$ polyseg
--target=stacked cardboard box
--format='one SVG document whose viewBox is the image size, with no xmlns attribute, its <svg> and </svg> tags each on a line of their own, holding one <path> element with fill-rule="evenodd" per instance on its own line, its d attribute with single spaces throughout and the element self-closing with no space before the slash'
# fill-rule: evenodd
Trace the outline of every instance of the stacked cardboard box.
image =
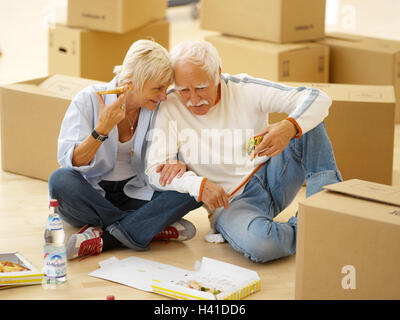
<svg viewBox="0 0 400 320">
<path fill-rule="evenodd" d="M 315 88 L 325 92 L 332 100 L 332 105 L 325 121 L 326 129 L 332 143 L 337 165 L 345 181 L 354 178 L 391 185 L 392 183 L 394 143 L 394 135 L 395 125 L 393 120 L 395 109 L 395 94 L 392 86 L 357 85 L 314 83 L 288 83 L 286 85 L 295 86 L 305 86 Z M 287 118 L 287 114 L 272 113 L 269 117 L 270 124 Z M 373 123 L 374 130 L 369 129 Z"/>
<path fill-rule="evenodd" d="M 257 0 L 202 0 L 201 5 L 200 24 L 201 28 L 212 30 L 231 35 L 280 43 L 284 43 L 313 40 L 323 38 L 325 33 L 325 0 L 271 0 L 267 1 Z"/>
<path fill-rule="evenodd" d="M 329 33 L 324 40 L 318 42 L 330 46 L 330 82 L 335 83 L 361 84 L 384 85 L 390 85 L 394 86 L 396 95 L 397 103 L 395 115 L 395 122 L 400 124 L 400 41 L 396 41 L 373 38 L 363 36 L 338 33 Z"/>
<path fill-rule="evenodd" d="M 212 35 L 205 38 L 217 48 L 221 57 L 223 71 L 233 74 L 240 73 L 247 73 L 252 76 L 277 81 L 329 82 L 329 47 L 321 44 L 311 42 L 309 41 L 323 38 L 325 33 L 325 0 L 273 0 L 269 1 L 253 0 L 249 1 L 233 0 L 202 0 L 201 5 L 200 24 L 201 28 L 220 32 L 220 35 Z"/>
<path fill-rule="evenodd" d="M 145 2 L 138 0 L 101 0 L 97 1 L 85 0 L 69 0 L 66 25 L 58 24 L 54 27 L 49 28 L 49 74 L 62 74 L 104 81 L 110 81 L 113 77 L 113 67 L 121 64 L 126 53 L 132 43 L 140 39 L 153 39 L 169 50 L 169 23 L 165 18 L 167 4 L 165 0 L 149 0 Z"/>
</svg>

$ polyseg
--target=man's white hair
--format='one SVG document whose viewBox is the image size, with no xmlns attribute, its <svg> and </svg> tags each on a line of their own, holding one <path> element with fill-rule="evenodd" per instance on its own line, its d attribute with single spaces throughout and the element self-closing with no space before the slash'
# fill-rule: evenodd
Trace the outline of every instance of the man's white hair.
<svg viewBox="0 0 400 320">
<path fill-rule="evenodd" d="M 163 47 L 154 41 L 150 40 L 138 40 L 131 45 L 123 61 L 122 65 L 114 67 L 114 73 L 118 75 L 117 85 L 121 86 L 131 81 L 136 89 L 141 92 L 146 81 L 151 79 L 157 82 L 165 83 L 169 83 L 173 82 L 173 71 L 168 51 Z"/>
<path fill-rule="evenodd" d="M 180 43 L 173 48 L 170 53 L 172 65 L 174 71 L 178 63 L 182 63 L 189 62 L 200 66 L 211 78 L 215 80 L 215 84 L 219 84 L 219 69 L 222 65 L 217 49 L 210 43 L 206 41 L 186 41 Z"/>
</svg>

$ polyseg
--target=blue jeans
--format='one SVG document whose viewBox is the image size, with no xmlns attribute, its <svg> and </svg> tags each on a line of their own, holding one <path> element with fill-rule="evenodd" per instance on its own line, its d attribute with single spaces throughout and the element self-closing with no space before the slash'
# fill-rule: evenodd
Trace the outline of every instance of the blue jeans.
<svg viewBox="0 0 400 320">
<path fill-rule="evenodd" d="M 148 250 L 150 242 L 157 234 L 168 226 L 177 221 L 186 214 L 202 205 L 189 195 L 173 191 L 155 192 L 150 201 L 134 199 L 125 195 L 123 188 L 128 180 L 119 182 L 103 181 L 98 184 L 106 191 L 105 197 L 95 190 L 80 173 L 73 169 L 65 168 L 59 168 L 51 175 L 49 181 L 49 192 L 51 197 L 59 200 L 59 212 L 64 220 L 74 226 L 79 227 L 87 224 L 100 227 L 108 232 L 125 246 L 138 251 Z"/>
<path fill-rule="evenodd" d="M 291 255 L 296 252 L 297 217 L 291 217 L 287 223 L 276 222 L 272 220 L 291 203 L 306 181 L 306 197 L 322 190 L 322 186 L 343 181 L 336 165 L 331 144 L 326 132 L 324 124 L 322 123 L 305 134 L 298 140 L 292 139 L 283 152 L 267 161 L 263 167 L 259 169 L 246 185 L 242 193 L 230 203 L 228 209 L 219 209 L 219 215 L 215 223 L 216 230 L 221 233 L 234 249 L 242 253 L 248 258 L 257 262 L 264 262 Z"/>
</svg>

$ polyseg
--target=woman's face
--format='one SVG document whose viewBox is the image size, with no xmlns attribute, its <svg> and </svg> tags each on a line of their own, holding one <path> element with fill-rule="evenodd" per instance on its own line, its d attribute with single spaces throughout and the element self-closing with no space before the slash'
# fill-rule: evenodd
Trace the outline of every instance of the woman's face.
<svg viewBox="0 0 400 320">
<path fill-rule="evenodd" d="M 170 83 L 161 82 L 157 82 L 150 79 L 145 82 L 145 83 L 141 92 L 138 92 L 133 85 L 133 89 L 128 91 L 129 96 L 127 98 L 128 105 L 132 103 L 136 106 L 140 106 L 152 111 L 155 109 L 159 101 L 165 101 L 167 97 L 166 92 L 170 84 Z"/>
</svg>

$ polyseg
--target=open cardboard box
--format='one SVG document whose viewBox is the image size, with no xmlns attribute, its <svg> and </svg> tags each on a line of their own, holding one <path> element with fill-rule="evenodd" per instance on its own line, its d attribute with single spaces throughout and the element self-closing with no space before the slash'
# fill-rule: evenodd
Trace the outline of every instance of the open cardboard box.
<svg viewBox="0 0 400 320">
<path fill-rule="evenodd" d="M 299 206 L 296 263 L 295 298 L 300 299 L 400 299 L 400 278 L 398 274 L 400 267 L 400 186 L 390 186 L 357 179 L 353 179 L 336 184 L 325 186 L 325 190 L 314 195 L 300 202 Z"/>
<path fill-rule="evenodd" d="M 23 175 L 47 181 L 52 172 L 60 167 L 57 161 L 57 140 L 64 115 L 74 96 L 83 89 L 93 84 L 105 83 L 99 81 L 63 75 L 54 75 L 46 77 L 0 86 L 1 143 L 2 169 L 5 171 Z"/>
<path fill-rule="evenodd" d="M 201 263 L 197 261 L 195 267 L 196 271 L 191 271 L 160 263 L 132 256 L 123 260 L 119 260 L 114 257 L 100 263 L 100 268 L 90 273 L 90 276 L 96 277 L 120 283 L 145 291 L 158 293 L 175 299 L 192 300 L 216 300 L 241 299 L 261 289 L 261 281 L 258 275 L 255 271 L 244 268 L 209 258 L 203 257 Z M 205 288 L 213 288 L 222 291 L 216 294 L 187 287 L 193 280 L 199 283 Z"/>
<path fill-rule="evenodd" d="M 6 261 L 15 263 L 20 265 L 30 270 L 25 271 L 9 272 L 0 273 L 0 289 L 3 289 L 11 287 L 27 285 L 39 284 L 42 282 L 44 274 L 37 269 L 24 257 L 18 253 L 0 253 L 0 261 Z"/>
</svg>

